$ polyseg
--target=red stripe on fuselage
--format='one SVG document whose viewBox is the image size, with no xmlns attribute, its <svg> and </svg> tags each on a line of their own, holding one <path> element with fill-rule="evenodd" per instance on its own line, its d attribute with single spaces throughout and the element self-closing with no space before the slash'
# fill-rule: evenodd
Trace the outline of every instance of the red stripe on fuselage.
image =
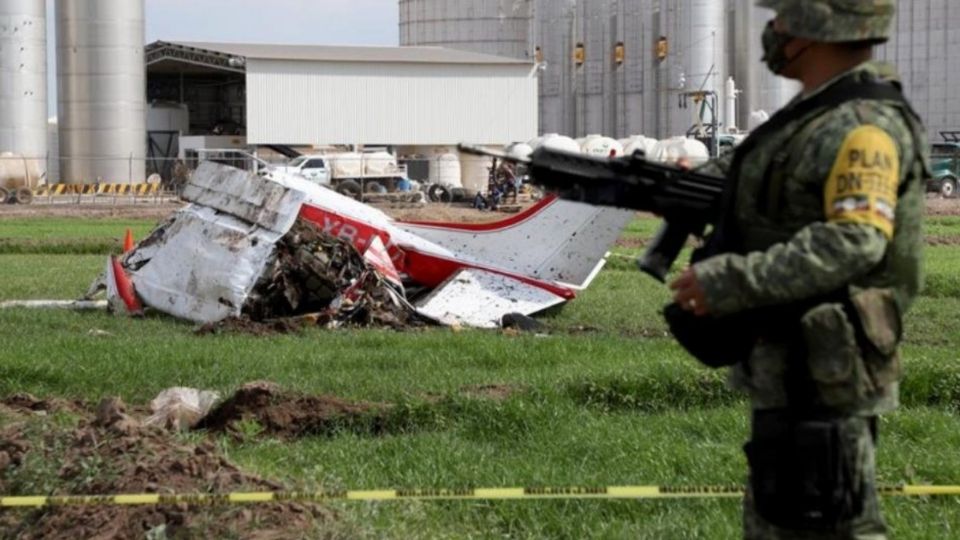
<svg viewBox="0 0 960 540">
<path fill-rule="evenodd" d="M 300 212 L 301 217 L 315 224 L 328 234 L 350 242 L 362 253 L 368 248 L 370 242 L 374 236 L 379 237 L 386 247 L 391 259 L 398 271 L 404 273 L 417 283 L 427 287 L 437 287 L 462 268 L 470 268 L 487 271 L 502 275 L 545 290 L 560 297 L 569 300 L 575 298 L 575 291 L 552 283 L 521 275 L 511 273 L 421 251 L 411 246 L 399 246 L 394 244 L 388 232 L 357 220 L 320 207 L 304 204 Z"/>
</svg>

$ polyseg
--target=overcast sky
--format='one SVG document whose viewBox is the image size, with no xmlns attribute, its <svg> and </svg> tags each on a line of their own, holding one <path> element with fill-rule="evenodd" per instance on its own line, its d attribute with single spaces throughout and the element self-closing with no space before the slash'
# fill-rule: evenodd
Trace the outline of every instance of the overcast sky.
<svg viewBox="0 0 960 540">
<path fill-rule="evenodd" d="M 354 45 L 398 45 L 398 0 L 146 0 L 146 43 L 161 40 L 217 41 L 263 43 Z M 48 34 L 49 111 L 52 116 L 56 112 L 55 50 L 53 46 L 54 26 L 54 0 L 47 0 Z"/>
</svg>

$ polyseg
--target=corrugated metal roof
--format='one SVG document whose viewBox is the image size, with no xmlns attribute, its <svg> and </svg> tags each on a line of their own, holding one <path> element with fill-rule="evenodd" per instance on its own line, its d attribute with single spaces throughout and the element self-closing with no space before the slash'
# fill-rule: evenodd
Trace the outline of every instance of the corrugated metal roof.
<svg viewBox="0 0 960 540">
<path fill-rule="evenodd" d="M 294 45 L 232 43 L 188 42 L 176 41 L 169 44 L 236 56 L 258 59 L 273 60 L 321 61 L 342 62 L 462 64 L 508 64 L 517 65 L 532 64 L 532 62 L 512 58 L 489 55 L 438 47 L 396 47 L 350 46 Z"/>
</svg>

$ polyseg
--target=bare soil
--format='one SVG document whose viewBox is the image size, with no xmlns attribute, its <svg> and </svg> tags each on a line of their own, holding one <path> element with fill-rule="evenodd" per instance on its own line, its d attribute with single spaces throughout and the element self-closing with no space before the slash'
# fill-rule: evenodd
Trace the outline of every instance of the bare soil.
<svg viewBox="0 0 960 540">
<path fill-rule="evenodd" d="M 166 202 L 164 203 L 149 203 L 133 204 L 127 203 L 115 205 L 109 204 L 44 204 L 36 203 L 29 205 L 0 205 L 0 220 L 42 217 L 96 219 L 150 219 L 161 220 L 183 205 L 178 202 Z"/>
<path fill-rule="evenodd" d="M 106 203 L 88 204 L 48 204 L 36 203 L 29 205 L 0 205 L 0 220 L 29 217 L 57 217 L 95 219 L 116 218 L 135 218 L 162 219 L 183 205 L 179 202 L 169 201 L 161 203 L 146 202 L 137 204 L 123 203 L 114 205 Z M 483 223 L 506 219 L 519 208 L 507 207 L 511 212 L 493 212 L 476 210 L 465 203 L 447 204 L 433 203 L 422 206 L 399 205 L 383 203 L 373 205 L 398 220 L 413 221 L 432 221 L 462 223 Z M 927 198 L 927 214 L 937 216 L 953 216 L 960 215 L 960 198 L 948 199 L 932 196 Z M 529 207 L 532 203 L 526 202 L 520 206 L 520 210 Z"/>
<path fill-rule="evenodd" d="M 296 333 L 302 331 L 303 325 L 294 318 L 280 319 L 268 322 L 259 322 L 246 318 L 229 318 L 219 322 L 203 324 L 196 329 L 194 333 L 201 336 L 225 333 L 232 333 L 245 334 L 260 337 Z"/>
<path fill-rule="evenodd" d="M 82 486 L 85 494 L 149 493 L 223 493 L 237 491 L 268 491 L 284 489 L 282 485 L 241 471 L 221 455 L 212 441 L 188 445 L 160 428 L 142 428 L 138 421 L 126 414 L 124 405 L 116 398 L 103 401 L 92 420 L 87 412 L 73 430 L 50 429 L 39 437 L 28 429 L 30 413 L 59 410 L 65 406 L 63 402 L 44 402 L 15 395 L 1 404 L 7 411 L 23 414 L 24 421 L 9 423 L 0 431 L 0 493 L 17 492 L 16 477 L 19 467 L 36 467 L 38 463 L 55 463 L 57 484 L 63 486 Z M 330 510 L 315 504 L 277 503 L 246 506 L 190 507 L 185 504 L 159 506 L 69 506 L 49 507 L 33 511 L 0 511 L 0 537 L 26 539 L 77 538 L 109 539 L 118 538 L 143 538 L 150 531 L 159 538 L 199 537 L 218 538 L 230 537 L 264 539 L 324 537 L 323 528 L 336 517 Z"/>
<path fill-rule="evenodd" d="M 130 408 L 117 397 L 103 399 L 98 405 L 56 398 L 42 400 L 28 394 L 16 394 L 0 400 L 0 495 L 106 495 L 148 493 L 183 495 L 285 490 L 284 485 L 242 471 L 222 455 L 212 437 L 192 443 L 165 428 L 145 426 L 143 419 L 151 413 L 145 406 Z M 334 511 L 316 504 L 288 502 L 250 505 L 163 505 L 123 506 L 63 505 L 30 510 L 0 510 L 0 538 L 36 539 L 83 538 L 101 539 L 128 538 L 248 538 L 252 539 L 329 538 L 343 534 Z M 283 391 L 276 383 L 260 381 L 246 384 L 201 419 L 195 430 L 245 437 L 262 435 L 283 438 L 332 434 L 345 427 L 375 435 L 388 432 L 397 419 L 389 414 L 403 408 L 392 404 L 349 401 L 333 396 L 312 396 Z M 523 388 L 504 384 L 483 384 L 462 387 L 458 394 L 475 399 L 505 401 Z"/>
<path fill-rule="evenodd" d="M 395 219 L 403 221 L 421 221 L 455 223 L 485 223 L 494 222 L 510 218 L 511 215 L 530 206 L 530 203 L 523 205 L 519 208 L 508 207 L 512 212 L 490 211 L 481 211 L 464 204 L 445 204 L 435 203 L 413 208 L 402 208 L 380 207 L 380 209 Z"/>
<path fill-rule="evenodd" d="M 960 245 L 960 237 L 947 235 L 926 235 L 925 240 L 926 244 L 932 246 L 956 246 Z"/>
<path fill-rule="evenodd" d="M 263 430 L 258 434 L 267 434 L 284 438 L 294 438 L 312 435 L 329 435 L 352 423 L 361 422 L 370 426 L 371 431 L 378 432 L 377 426 L 383 426 L 389 405 L 363 402 L 351 402 L 332 396 L 316 396 L 300 395 L 284 392 L 275 383 L 260 381 L 244 385 L 237 392 L 214 409 L 198 423 L 195 429 L 230 433 L 243 436 L 244 423 L 255 422 L 257 427 Z"/>
<path fill-rule="evenodd" d="M 927 210 L 927 215 L 936 216 L 960 216 L 960 198 L 946 199 L 938 197 L 928 197 L 926 206 Z"/>
<path fill-rule="evenodd" d="M 464 387 L 460 389 L 461 394 L 467 397 L 475 399 L 481 399 L 499 402 L 504 401 L 523 390 L 519 387 L 505 384 L 486 384 L 484 385 L 473 385 Z"/>
<path fill-rule="evenodd" d="M 184 205 L 178 202 L 151 203 L 134 204 L 124 203 L 115 205 L 104 203 L 60 204 L 0 205 L 0 220 L 39 217 L 77 218 L 90 219 L 114 219 L 118 218 L 131 219 L 140 218 L 161 220 Z M 479 223 L 496 221 L 508 218 L 514 212 L 499 212 L 479 211 L 465 204 L 443 204 L 437 203 L 420 206 L 385 204 L 372 204 L 395 219 L 410 221 L 432 221 L 462 223 Z"/>
</svg>

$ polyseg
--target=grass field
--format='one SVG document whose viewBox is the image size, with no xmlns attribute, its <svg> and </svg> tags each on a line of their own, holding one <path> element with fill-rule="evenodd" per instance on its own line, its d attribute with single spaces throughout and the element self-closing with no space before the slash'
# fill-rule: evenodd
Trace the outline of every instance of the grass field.
<svg viewBox="0 0 960 540">
<path fill-rule="evenodd" d="M 117 394 L 130 403 L 144 404 L 164 388 L 183 385 L 229 393 L 245 382 L 264 378 L 301 392 L 404 404 L 416 412 L 377 434 L 346 428 L 330 435 L 289 441 L 260 437 L 218 439 L 219 446 L 246 470 L 281 481 L 291 488 L 336 488 L 664 484 L 742 484 L 746 464 L 739 448 L 746 436 L 745 401 L 725 388 L 723 374 L 701 368 L 667 337 L 658 311 L 669 298 L 664 288 L 634 270 L 632 259 L 640 250 L 621 246 L 589 291 L 546 320 L 549 337 L 509 336 L 494 332 L 455 332 L 441 328 L 405 333 L 386 331 L 307 331 L 302 334 L 262 338 L 240 335 L 194 336 L 191 325 L 156 316 L 134 321 L 100 313 L 0 311 L 0 398 L 17 392 L 94 401 Z M 740 533 L 738 500 L 663 502 L 552 501 L 335 504 L 346 536 L 380 538 L 734 538 Z M 960 484 L 960 357 L 960 217 L 932 217 L 927 232 L 946 242 L 926 248 L 927 289 L 909 316 L 904 354 L 906 370 L 900 411 L 883 419 L 878 473 L 883 483 Z M 148 220 L 23 219 L 0 221 L 0 299 L 78 297 L 105 264 L 101 253 L 116 249 L 127 226 L 141 238 L 153 225 Z M 885 499 L 884 509 L 896 538 L 944 538 L 960 536 L 960 499 Z M 499 384 L 514 391 L 506 400 L 474 399 L 463 393 L 467 386 Z M 623 245 L 633 245 L 653 234 L 657 221 L 640 219 L 626 230 Z"/>
</svg>

